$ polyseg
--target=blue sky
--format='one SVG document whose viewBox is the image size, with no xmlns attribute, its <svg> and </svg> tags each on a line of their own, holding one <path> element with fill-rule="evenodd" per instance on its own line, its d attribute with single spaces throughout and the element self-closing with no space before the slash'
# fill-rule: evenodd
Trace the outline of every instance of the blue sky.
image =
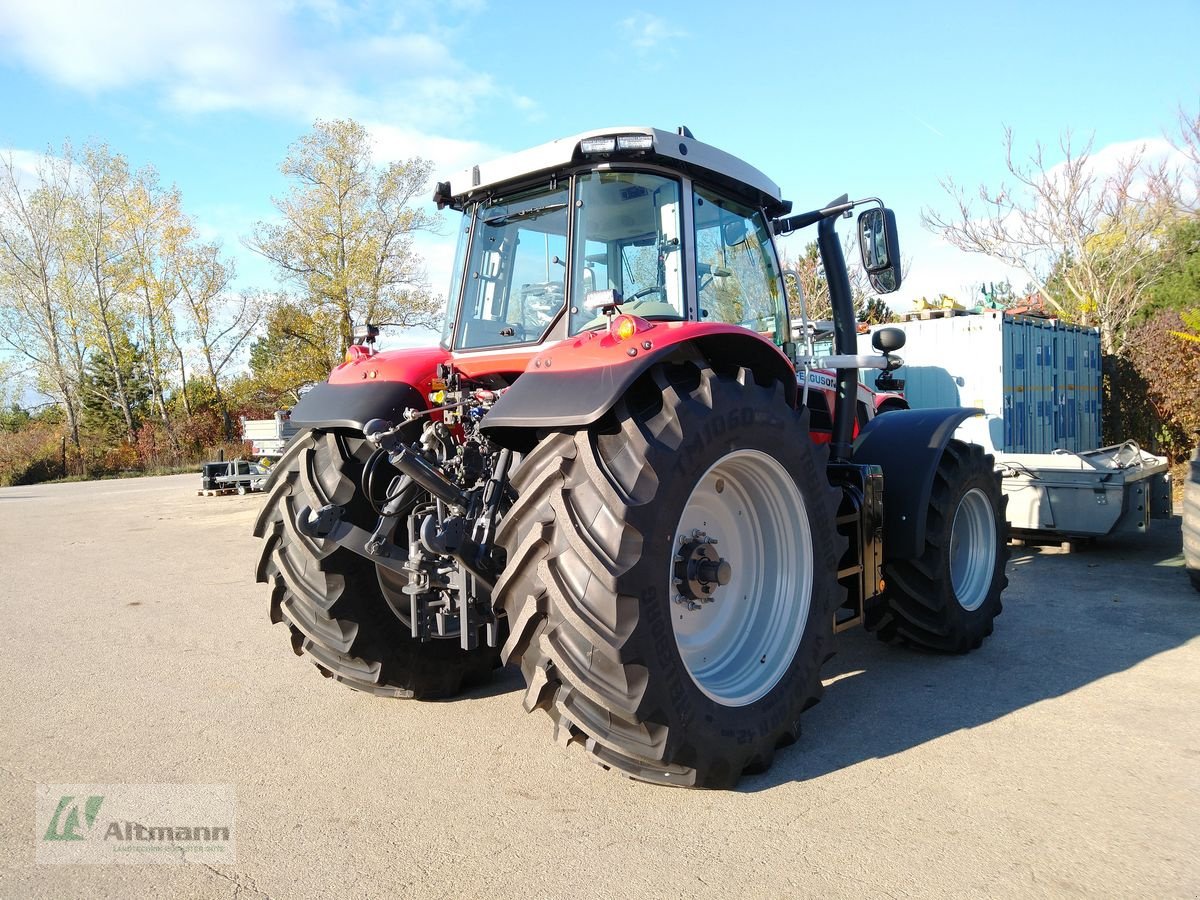
<svg viewBox="0 0 1200 900">
<path fill-rule="evenodd" d="M 619 124 L 688 125 L 697 137 L 743 157 L 777 181 L 798 208 L 816 206 L 840 194 L 881 196 L 898 211 L 904 254 L 913 262 L 906 289 L 891 302 L 900 309 L 916 294 L 959 293 L 964 285 L 1003 274 L 995 264 L 948 249 L 919 226 L 921 206 L 947 206 L 937 181 L 949 175 L 967 186 L 1000 180 L 1002 128 L 1011 125 L 1022 151 L 1069 128 L 1112 154 L 1143 141 L 1158 153 L 1181 105 L 1195 111 L 1200 100 L 1200 73 L 1195 48 L 1200 2 L 805 3 L 580 4 L 473 0 L 353 4 L 330 0 L 216 0 L 177 6 L 156 0 L 79 3 L 66 0 L 0 0 L 0 149 L 30 155 L 70 140 L 102 139 L 137 164 L 151 163 L 183 192 L 186 208 L 238 259 L 241 286 L 273 287 L 271 271 L 238 242 L 286 187 L 276 169 L 288 146 L 317 117 L 356 117 L 373 131 L 381 159 L 425 155 L 445 174 L 495 155 L 594 127 Z M 445 290 L 450 239 L 424 240 L 433 287 Z"/>
</svg>

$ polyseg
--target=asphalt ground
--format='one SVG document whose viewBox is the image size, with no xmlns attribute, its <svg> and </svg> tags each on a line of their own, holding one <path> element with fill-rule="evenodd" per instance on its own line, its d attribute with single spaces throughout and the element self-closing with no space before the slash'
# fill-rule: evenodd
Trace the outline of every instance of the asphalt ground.
<svg viewBox="0 0 1200 900">
<path fill-rule="evenodd" d="M 374 698 L 345 690 L 290 653 L 285 627 L 269 625 L 267 589 L 252 580 L 258 548 L 249 531 L 262 497 L 198 498 L 190 476 L 0 489 L 0 894 L 6 897 L 162 896 L 227 897 L 663 897 L 686 896 L 845 897 L 1200 897 L 1200 598 L 1183 575 L 1178 518 L 1134 539 L 1104 542 L 1086 553 L 1014 547 L 1005 607 L 993 637 L 973 655 L 946 658 L 883 645 L 859 630 L 840 635 L 823 702 L 806 714 L 801 742 L 778 755 L 773 769 L 727 793 L 653 787 L 617 778 L 552 742 L 548 718 L 520 710 L 520 675 L 510 670 L 455 702 L 423 704 Z M 235 864 L 55 866 L 35 862 L 34 800 L 36 784 L 77 783 L 233 784 L 237 793 Z"/>
</svg>

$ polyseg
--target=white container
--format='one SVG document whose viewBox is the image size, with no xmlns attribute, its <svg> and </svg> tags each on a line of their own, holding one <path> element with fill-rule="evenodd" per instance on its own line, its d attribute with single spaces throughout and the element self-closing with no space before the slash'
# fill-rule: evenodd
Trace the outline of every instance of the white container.
<svg viewBox="0 0 1200 900">
<path fill-rule="evenodd" d="M 906 332 L 906 344 L 898 353 L 905 363 L 894 376 L 905 381 L 904 393 L 912 408 L 973 407 L 985 409 L 985 417 L 964 422 L 959 435 L 1000 453 L 1047 453 L 1057 450 L 1084 451 L 1100 446 L 1100 397 L 1101 387 L 1099 331 L 1029 316 L 1006 316 L 997 310 L 982 313 L 906 322 L 895 325 Z M 860 352 L 870 352 L 870 335 L 859 335 Z M 869 386 L 875 373 L 865 373 Z"/>
</svg>

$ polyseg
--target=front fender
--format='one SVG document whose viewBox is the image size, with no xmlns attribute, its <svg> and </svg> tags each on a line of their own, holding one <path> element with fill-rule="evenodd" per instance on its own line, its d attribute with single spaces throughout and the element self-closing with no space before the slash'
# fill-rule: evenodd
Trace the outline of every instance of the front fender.
<svg viewBox="0 0 1200 900">
<path fill-rule="evenodd" d="M 641 375 L 657 364 L 694 357 L 697 352 L 712 364 L 747 367 L 782 381 L 789 404 L 794 405 L 797 390 L 795 371 L 784 355 L 771 343 L 754 332 L 720 323 L 655 323 L 651 329 L 623 342 L 615 341 L 604 332 L 591 332 L 574 341 L 557 345 L 536 356 L 527 369 L 499 399 L 481 423 L 482 429 L 504 444 L 506 432 L 522 429 L 577 427 L 591 424 L 605 414 Z"/>
<path fill-rule="evenodd" d="M 884 476 L 884 559 L 915 559 L 923 553 L 929 499 L 935 475 L 944 450 L 959 425 L 968 418 L 982 414 L 983 410 L 970 407 L 892 411 L 871 420 L 855 440 L 852 453 L 853 463 L 880 465 Z"/>
</svg>

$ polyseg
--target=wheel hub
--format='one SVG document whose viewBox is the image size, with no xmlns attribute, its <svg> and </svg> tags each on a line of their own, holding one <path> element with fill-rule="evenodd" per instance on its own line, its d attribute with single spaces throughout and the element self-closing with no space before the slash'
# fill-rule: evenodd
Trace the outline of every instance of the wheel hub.
<svg viewBox="0 0 1200 900">
<path fill-rule="evenodd" d="M 714 593 L 717 587 L 729 585 L 733 572 L 730 562 L 719 556 L 715 548 L 718 540 L 708 537 L 704 531 L 694 530 L 691 534 L 680 537 L 680 547 L 675 559 L 675 585 L 679 592 L 674 601 L 690 610 L 701 609 L 701 604 L 715 601 Z"/>
<path fill-rule="evenodd" d="M 696 482 L 680 514 L 670 545 L 673 551 L 662 575 L 671 577 L 671 624 L 680 658 L 693 683 L 710 699 L 725 707 L 745 707 L 766 695 L 788 673 L 807 628 L 815 572 L 813 542 L 805 498 L 792 475 L 778 459 L 761 449 L 734 449 L 715 461 Z"/>
</svg>

